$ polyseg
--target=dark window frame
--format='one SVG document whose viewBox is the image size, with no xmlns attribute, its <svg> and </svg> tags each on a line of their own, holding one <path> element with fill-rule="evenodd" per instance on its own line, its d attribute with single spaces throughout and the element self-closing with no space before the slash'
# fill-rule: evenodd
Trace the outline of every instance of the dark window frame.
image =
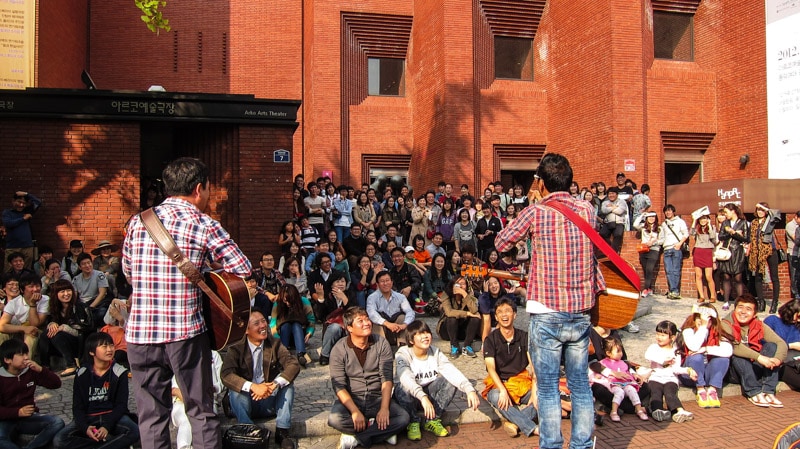
<svg viewBox="0 0 800 449">
<path fill-rule="evenodd" d="M 534 81 L 534 55 L 533 46 L 534 40 L 531 38 L 523 38 L 507 36 L 494 36 L 493 44 L 494 58 L 494 75 L 495 79 L 526 81 Z"/>
<path fill-rule="evenodd" d="M 390 96 L 401 97 L 405 96 L 405 64 L 406 60 L 401 58 L 383 58 L 369 57 L 367 65 L 368 69 L 367 79 L 368 83 L 368 95 L 373 96 Z M 378 76 L 376 81 L 373 76 Z"/>
<path fill-rule="evenodd" d="M 694 62 L 695 45 L 694 38 L 694 14 L 680 13 L 661 11 L 657 10 L 653 12 L 653 32 L 654 54 L 655 59 L 689 62 Z"/>
</svg>

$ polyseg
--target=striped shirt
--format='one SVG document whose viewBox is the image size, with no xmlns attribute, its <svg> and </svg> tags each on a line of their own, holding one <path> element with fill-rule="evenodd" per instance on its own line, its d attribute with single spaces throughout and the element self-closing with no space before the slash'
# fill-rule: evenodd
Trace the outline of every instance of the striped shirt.
<svg viewBox="0 0 800 449">
<path fill-rule="evenodd" d="M 133 292 L 130 298 L 131 309 L 126 331 L 126 342 L 136 344 L 158 344 L 190 339 L 206 331 L 206 327 L 202 314 L 201 288 L 193 286 L 177 267 L 158 247 L 144 228 L 140 216 L 136 215 L 130 220 L 123 248 L 122 268 L 133 288 Z M 171 197 L 155 208 L 156 213 L 187 259 L 199 267 L 209 258 L 222 264 L 225 271 L 241 276 L 248 276 L 251 270 L 251 263 L 219 223 L 183 199 Z"/>
<path fill-rule="evenodd" d="M 545 207 L 547 203 L 557 201 L 563 203 L 589 222 L 594 227 L 596 220 L 593 206 L 589 202 L 572 198 L 568 192 L 555 192 L 543 198 L 541 202 L 525 208 L 514 221 L 498 234 L 495 243 L 498 251 L 506 251 L 512 248 L 516 242 L 530 237 L 532 242 L 531 265 L 527 293 L 527 301 L 535 301 L 554 311 L 576 313 L 586 311 L 594 305 L 596 295 L 605 288 L 605 282 L 594 255 L 594 247 L 589 238 L 575 225 L 559 212 L 551 208 Z"/>
</svg>

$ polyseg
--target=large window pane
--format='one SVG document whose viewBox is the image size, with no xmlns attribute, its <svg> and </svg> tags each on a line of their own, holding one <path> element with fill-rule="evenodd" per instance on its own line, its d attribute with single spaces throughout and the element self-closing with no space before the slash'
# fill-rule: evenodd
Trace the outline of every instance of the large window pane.
<svg viewBox="0 0 800 449">
<path fill-rule="evenodd" d="M 369 95 L 376 95 L 399 96 L 404 95 L 404 59 L 376 58 L 368 58 L 368 91 Z"/>
<path fill-rule="evenodd" d="M 654 40 L 654 57 L 660 59 L 668 59 L 684 61 L 693 61 L 693 20 L 694 16 L 690 14 L 670 13 L 658 11 L 653 11 L 653 18 Z"/>
<path fill-rule="evenodd" d="M 533 80 L 533 64 L 532 39 L 495 36 L 494 41 L 495 73 L 495 78 L 504 79 Z"/>
</svg>

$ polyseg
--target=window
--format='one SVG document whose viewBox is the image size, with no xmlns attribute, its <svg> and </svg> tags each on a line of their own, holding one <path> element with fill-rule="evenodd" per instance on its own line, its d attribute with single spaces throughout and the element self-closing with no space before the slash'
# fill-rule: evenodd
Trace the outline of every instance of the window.
<svg viewBox="0 0 800 449">
<path fill-rule="evenodd" d="M 395 96 L 404 96 L 404 59 L 378 58 L 368 58 L 368 91 L 369 95 Z"/>
<path fill-rule="evenodd" d="M 495 71 L 495 78 L 500 79 L 533 80 L 533 55 L 532 46 L 533 40 L 528 38 L 517 38 L 498 36 L 494 36 L 494 43 Z"/>
<path fill-rule="evenodd" d="M 654 57 L 660 59 L 668 59 L 682 61 L 693 61 L 693 22 L 694 16 L 691 14 L 671 13 L 658 11 L 653 11 L 654 49 Z"/>
</svg>

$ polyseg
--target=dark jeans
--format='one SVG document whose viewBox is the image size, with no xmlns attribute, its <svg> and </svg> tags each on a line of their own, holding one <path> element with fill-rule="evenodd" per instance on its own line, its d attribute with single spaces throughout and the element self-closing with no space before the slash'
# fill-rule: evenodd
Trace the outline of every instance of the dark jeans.
<svg viewBox="0 0 800 449">
<path fill-rule="evenodd" d="M 603 238 L 607 240 L 615 252 L 619 253 L 623 243 L 623 237 L 625 229 L 624 223 L 604 223 L 601 228 L 599 233 Z"/>
<path fill-rule="evenodd" d="M 792 284 L 795 297 L 800 297 L 800 257 L 790 256 L 790 262 L 792 269 L 793 276 L 792 279 Z"/>
<path fill-rule="evenodd" d="M 61 430 L 55 438 L 53 444 L 55 449 L 80 449 L 84 448 L 103 449 L 127 449 L 139 440 L 139 431 L 137 423 L 128 416 L 124 414 L 114 427 L 110 429 L 103 424 L 102 415 L 95 417 L 90 417 L 89 424 L 98 427 L 106 427 L 109 431 L 109 436 L 104 442 L 100 443 L 93 441 L 82 431 L 77 429 L 77 425 L 74 421 Z"/>
<path fill-rule="evenodd" d="M 399 342 L 405 344 L 405 330 L 402 330 L 396 333 L 390 330 L 383 325 L 377 325 L 373 324 L 373 333 L 383 336 L 391 346 L 397 346 Z M 395 315 L 390 317 L 384 313 L 379 314 L 388 322 L 399 324 L 403 324 L 405 317 L 405 313 L 399 312 Z"/>
<path fill-rule="evenodd" d="M 748 397 L 752 397 L 762 393 L 775 394 L 777 385 L 779 381 L 779 368 L 770 369 L 763 366 L 756 361 L 735 356 L 731 356 L 731 365 L 737 376 L 743 393 Z M 777 349 L 777 344 L 770 342 L 765 342 L 762 346 L 760 354 L 769 357 L 773 357 Z"/>
<path fill-rule="evenodd" d="M 409 422 L 409 415 L 403 408 L 393 400 L 390 401 L 389 418 L 389 425 L 383 430 L 379 429 L 376 421 L 360 432 L 356 434 L 350 411 L 337 399 L 334 403 L 329 414 L 328 425 L 338 431 L 345 434 L 354 435 L 361 446 L 367 447 L 381 442 L 405 429 Z M 376 417 L 381 405 L 380 395 L 366 401 L 354 396 L 352 399 L 367 421 Z"/>
<path fill-rule="evenodd" d="M 655 281 L 658 268 L 658 264 L 660 259 L 660 251 L 651 249 L 649 252 L 639 254 L 639 260 L 644 273 L 644 283 L 642 286 L 642 290 L 648 289 L 653 290 L 655 287 Z"/>
<path fill-rule="evenodd" d="M 17 445 L 10 440 L 15 434 L 35 435 L 34 439 L 26 446 L 26 449 L 33 449 L 47 446 L 53 439 L 56 434 L 64 427 L 64 423 L 62 419 L 56 416 L 36 413 L 29 417 L 0 421 L 0 449 L 20 449 Z"/>
<path fill-rule="evenodd" d="M 677 394 L 680 386 L 676 383 L 671 382 L 665 383 L 651 381 L 647 383 L 650 390 L 650 407 L 651 411 L 662 409 L 665 409 L 674 412 L 678 408 L 683 406 Z"/>
<path fill-rule="evenodd" d="M 778 274 L 778 259 L 777 252 L 773 251 L 766 261 L 769 269 L 772 286 L 772 302 L 777 304 L 780 292 L 780 284 Z M 754 273 L 751 278 L 755 292 L 755 295 L 758 299 L 765 300 L 763 290 L 763 275 L 760 273 Z"/>
<path fill-rule="evenodd" d="M 464 335 L 463 341 L 464 347 L 471 346 L 480 328 L 481 319 L 472 317 L 464 318 L 446 317 L 444 323 L 451 346 L 455 346 L 458 347 L 458 342 L 460 335 Z"/>
<path fill-rule="evenodd" d="M 441 418 L 447 407 L 455 396 L 456 387 L 447 381 L 443 376 L 439 375 L 433 382 L 422 387 L 423 391 L 427 394 L 434 406 L 437 418 Z M 420 400 L 408 393 L 400 384 L 396 384 L 394 391 L 394 396 L 399 405 L 405 409 L 410 418 L 410 422 L 421 422 L 417 412 L 421 406 Z"/>
<path fill-rule="evenodd" d="M 76 359 L 81 358 L 82 346 L 83 340 L 82 336 L 73 336 L 63 331 L 59 331 L 51 338 L 47 337 L 47 332 L 41 332 L 38 344 L 43 364 L 49 366 L 49 358 L 54 349 L 63 358 L 67 368 L 76 367 Z"/>
</svg>

